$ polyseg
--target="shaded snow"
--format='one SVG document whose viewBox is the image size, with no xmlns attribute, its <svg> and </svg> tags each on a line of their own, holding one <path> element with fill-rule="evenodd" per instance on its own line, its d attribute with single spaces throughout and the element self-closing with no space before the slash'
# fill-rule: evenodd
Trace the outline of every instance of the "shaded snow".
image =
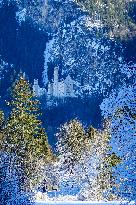
<svg viewBox="0 0 136 205">
<path fill-rule="evenodd" d="M 43 82 L 46 87 L 47 82 L 46 76 L 48 66 L 47 62 L 52 64 L 52 62 L 58 66 L 60 66 L 60 69 L 64 75 L 70 74 L 73 79 L 78 83 L 82 85 L 82 89 L 80 86 L 77 92 L 81 94 L 82 93 L 86 92 L 86 86 L 90 85 L 89 86 L 89 90 L 91 94 L 97 92 L 101 93 L 105 93 L 107 88 L 111 87 L 115 83 L 114 75 L 120 68 L 120 64 L 122 64 L 121 57 L 121 52 L 117 55 L 115 51 L 117 46 L 116 44 L 102 35 L 102 24 L 98 18 L 94 21 L 75 4 L 74 1 L 59 1 L 61 2 L 56 4 L 54 0 L 48 0 L 48 7 L 50 11 L 47 16 L 45 24 L 45 28 L 54 39 L 49 47 L 48 43 L 45 51 L 45 65 L 43 73 Z M 118 45 L 119 46 L 118 50 L 122 48 Z M 118 82 L 120 79 L 118 76 Z"/>
<path fill-rule="evenodd" d="M 7 63 L 1 59 L 1 55 L 0 57 L 0 80 L 3 76 L 3 71 L 7 69 L 8 65 L 8 63 Z"/>
<path fill-rule="evenodd" d="M 122 205 L 120 204 L 124 205 L 122 204 L 127 205 L 132 205 L 133 203 L 133 205 L 136 203 L 134 202 L 125 202 L 127 201 L 121 202 L 117 201 L 107 202 L 98 201 L 100 202 L 95 202 L 83 201 L 85 202 L 79 201 L 65 201 L 67 202 L 60 201 L 56 201 L 54 202 L 36 202 L 36 205 L 51 205 L 49 204 L 54 205 L 56 204 L 61 205 L 70 205 L 68 204 L 73 205 L 78 204 L 83 205 L 87 205 L 85 204 L 92 205 Z"/>
<path fill-rule="evenodd" d="M 24 7 L 21 11 L 16 12 L 16 17 L 19 23 L 21 24 L 21 22 L 26 20 L 26 15 L 27 11 Z"/>
</svg>

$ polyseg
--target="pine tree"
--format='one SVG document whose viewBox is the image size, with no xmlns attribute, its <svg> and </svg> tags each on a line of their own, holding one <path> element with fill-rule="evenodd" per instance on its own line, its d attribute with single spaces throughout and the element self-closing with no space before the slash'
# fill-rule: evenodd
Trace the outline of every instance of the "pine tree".
<svg viewBox="0 0 136 205">
<path fill-rule="evenodd" d="M 1 130 L 4 120 L 4 115 L 3 111 L 0 111 L 0 128 Z"/>
<path fill-rule="evenodd" d="M 28 205 L 32 204 L 32 199 L 30 194 L 23 192 L 22 193 L 21 186 L 21 178 L 22 174 L 21 167 L 16 163 L 17 158 L 14 154 L 10 153 L 4 152 L 3 147 L 5 142 L 3 141 L 4 137 L 4 132 L 5 120 L 3 111 L 0 111 L 0 200 L 1 204 L 8 205 L 8 204 L 12 205 L 16 204 L 17 205 Z"/>
<path fill-rule="evenodd" d="M 76 188 L 80 190 L 79 199 L 94 200 L 102 200 L 106 199 L 110 200 L 112 199 L 116 199 L 116 197 L 112 192 L 114 185 L 115 187 L 115 182 L 113 176 L 113 167 L 117 165 L 121 161 L 115 154 L 110 152 L 111 147 L 110 146 L 110 134 L 108 128 L 106 128 L 103 130 L 97 130 L 91 126 L 86 133 L 84 129 L 80 122 L 76 120 L 73 120 L 68 123 L 65 123 L 58 134 L 58 151 L 59 161 L 57 165 L 57 170 L 58 178 L 60 181 L 60 186 L 68 190 L 75 186 Z"/>
<path fill-rule="evenodd" d="M 82 179 L 82 187 L 80 195 L 84 198 L 88 200 L 92 200 L 97 201 L 106 199 L 110 200 L 114 198 L 115 199 L 117 198 L 116 197 L 112 192 L 113 187 L 115 186 L 115 182 L 113 176 L 113 167 L 117 165 L 120 161 L 120 160 L 115 154 L 110 152 L 110 135 L 107 129 L 102 130 L 98 130 L 94 128 L 91 126 L 87 132 L 85 142 L 84 149 L 81 160 L 80 159 L 79 165 L 81 172 L 80 174 L 84 181 Z"/>
<path fill-rule="evenodd" d="M 22 75 L 15 83 L 13 87 L 12 96 L 12 100 L 8 103 L 11 107 L 11 113 L 7 121 L 4 131 L 4 137 L 3 139 L 4 143 L 3 150 L 9 153 L 12 153 L 16 155 L 19 163 L 24 171 L 24 177 L 23 181 L 25 181 L 25 187 L 30 188 L 32 181 L 37 180 L 37 174 L 39 170 L 39 166 L 41 166 L 48 161 L 51 155 L 51 152 L 44 129 L 41 124 L 43 123 L 38 119 L 39 115 L 39 102 L 35 99 L 34 99 L 32 91 L 29 84 Z"/>
<path fill-rule="evenodd" d="M 69 122 L 64 124 L 60 130 L 61 131 L 57 134 L 58 140 L 58 149 L 59 153 L 64 154 L 68 153 L 69 155 L 69 159 L 66 159 L 67 162 L 67 160 L 69 161 L 69 165 L 74 166 L 75 163 L 80 159 L 81 155 L 81 153 L 84 141 L 85 132 L 83 127 L 79 120 L 72 120 Z"/>
<path fill-rule="evenodd" d="M 4 115 L 3 111 L 0 111 L 0 151 L 2 148 L 3 139 L 2 141 L 3 138 L 3 134 L 4 120 Z"/>
<path fill-rule="evenodd" d="M 56 164 L 56 168 L 55 166 L 57 177 L 58 175 L 59 186 L 63 191 L 63 192 L 72 190 L 72 188 L 76 188 L 79 187 L 79 178 L 76 166 L 80 160 L 82 155 L 82 148 L 84 143 L 84 139 L 85 131 L 82 125 L 79 120 L 74 119 L 69 122 L 65 123 L 61 128 L 59 133 L 57 134 L 58 140 L 58 147 L 57 145 L 58 151 L 58 156 L 59 160 Z"/>
<path fill-rule="evenodd" d="M 135 134 L 136 122 L 135 117 L 136 109 L 135 86 L 129 86 L 124 84 L 119 90 L 115 91 L 113 91 L 109 98 L 106 98 L 101 105 L 102 114 L 103 114 L 105 118 L 110 118 L 111 120 L 111 125 L 110 127 L 111 131 L 111 135 L 112 151 L 122 159 L 122 162 L 116 167 L 115 172 L 116 179 L 118 186 L 116 190 L 116 191 L 119 196 L 119 197 L 124 198 L 131 200 L 135 200 L 136 198 L 136 191 L 135 186 L 136 182 L 135 173 L 136 165 L 135 167 L 136 157 L 136 141 Z"/>
</svg>

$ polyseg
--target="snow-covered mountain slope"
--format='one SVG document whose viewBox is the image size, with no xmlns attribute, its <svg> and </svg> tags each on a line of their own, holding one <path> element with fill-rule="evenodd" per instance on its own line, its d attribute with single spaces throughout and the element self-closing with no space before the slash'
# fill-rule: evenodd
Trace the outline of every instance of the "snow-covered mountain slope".
<svg viewBox="0 0 136 205">
<path fill-rule="evenodd" d="M 14 75 L 14 71 L 18 73 L 19 73 L 20 70 L 27 73 L 26 74 L 32 83 L 34 78 L 38 78 L 41 83 L 42 74 L 44 63 L 44 58 L 43 56 L 46 45 L 48 38 L 46 31 L 42 31 L 38 26 L 34 25 L 33 24 L 32 20 L 28 19 L 24 21 L 18 22 L 17 16 L 19 15 L 19 10 L 17 5 L 12 3 L 7 3 L 7 1 L 3 1 L 3 3 L 0 7 L 0 53 L 2 60 L 6 62 L 10 65 L 12 64 L 13 65 L 11 69 L 8 69 L 8 75 Z M 5 82 L 2 83 L 2 91 L 3 89 L 3 85 L 8 83 L 9 85 L 9 78 L 4 74 L 4 78 Z M 8 89 L 9 87 L 5 88 Z"/>
<path fill-rule="evenodd" d="M 110 89 L 116 85 L 120 80 L 120 68 L 124 62 L 122 50 L 122 46 L 113 39 L 109 39 L 109 37 L 104 35 L 107 33 L 105 32 L 106 28 L 104 28 L 100 20 L 98 19 L 92 21 L 91 17 L 89 17 L 89 14 L 81 9 L 74 0 L 50 0 L 38 1 L 40 0 L 32 1 L 23 1 L 19 0 L 21 1 L 17 1 L 19 11 L 16 12 L 16 17 L 20 24 L 26 20 L 32 19 L 34 23 L 39 24 L 43 29 L 47 31 L 50 38 L 49 42 L 46 45 L 46 49 L 44 54 L 45 60 L 45 64 L 43 74 L 43 82 L 45 86 L 47 82 L 47 72 L 51 73 L 51 69 L 56 65 L 60 65 L 60 73 L 63 75 L 60 77 L 70 74 L 73 79 L 77 81 L 77 86 L 83 86 L 79 88 L 79 93 L 86 92 L 97 92 L 107 94 L 107 88 Z"/>
<path fill-rule="evenodd" d="M 84 12 L 78 7 L 74 1 L 60 1 L 48 0 L 48 10 L 51 11 L 47 13 L 44 26 L 48 31 L 52 39 L 48 43 L 47 49 L 45 51 L 45 67 L 43 73 L 43 81 L 47 82 L 46 78 L 47 74 L 47 69 L 53 65 L 59 65 L 62 75 L 70 74 L 77 83 L 77 84 L 82 86 L 81 92 L 87 91 L 90 93 L 97 91 L 101 93 L 105 93 L 105 90 L 114 86 L 116 82 L 114 81 L 119 81 L 120 72 L 120 68 L 123 64 L 122 51 L 122 47 L 118 43 L 113 40 L 109 39 L 103 35 L 104 28 L 105 29 L 99 20 L 92 22 L 91 18 Z"/>
<path fill-rule="evenodd" d="M 93 21 L 87 12 L 83 11 L 76 3 L 74 0 L 46 0 L 42 1 L 38 0 L 35 1 L 11 0 L 6 1 L 1 1 L 1 8 L 3 5 L 3 11 L 5 10 L 4 5 L 9 5 L 8 10 L 16 13 L 14 17 L 17 22 L 12 25 L 12 30 L 7 28 L 7 32 L 12 32 L 13 28 L 16 27 L 13 32 L 13 38 L 12 42 L 7 41 L 7 47 L 2 50 L 2 54 L 6 52 L 6 58 L 8 57 L 7 62 L 12 61 L 14 66 L 23 69 L 29 76 L 31 81 L 36 78 L 42 79 L 44 86 L 48 82 L 47 73 L 51 74 L 55 65 L 60 66 L 60 78 L 69 75 L 77 82 L 77 86 L 79 89 L 79 93 L 89 93 L 98 92 L 106 95 L 109 90 L 116 86 L 124 79 L 125 75 L 121 76 L 121 69 L 123 66 L 124 62 L 122 45 L 114 39 L 109 39 L 105 31 L 106 30 L 99 19 Z M 45 33 L 47 32 L 50 39 L 47 44 L 47 37 L 42 36 L 44 35 L 40 29 L 43 29 Z M 11 16 L 11 23 L 14 21 L 13 16 Z M 32 28 L 31 28 L 34 23 L 36 31 Z M 2 37 L 1 43 L 3 41 L 5 37 Z M 11 48 L 13 50 L 11 55 L 10 52 Z M 12 1 L 13 6 L 9 6 Z M 16 6 L 14 6 L 13 2 L 16 2 Z M 17 44 L 21 48 L 16 48 Z M 44 66 L 43 63 L 43 55 L 44 57 Z M 16 54 L 18 58 L 14 58 Z M 38 29 L 36 28 L 38 23 Z M 35 35 L 35 34 L 37 35 L 37 40 Z"/>
<path fill-rule="evenodd" d="M 4 76 L 3 75 L 3 71 L 7 69 L 8 65 L 8 63 L 6 63 L 6 62 L 2 60 L 1 55 L 0 57 L 0 81 Z"/>
</svg>

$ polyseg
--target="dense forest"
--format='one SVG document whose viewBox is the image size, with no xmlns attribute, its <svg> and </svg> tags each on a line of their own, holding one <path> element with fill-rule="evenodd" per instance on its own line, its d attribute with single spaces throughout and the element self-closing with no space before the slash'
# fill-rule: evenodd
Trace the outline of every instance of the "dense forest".
<svg viewBox="0 0 136 205">
<path fill-rule="evenodd" d="M 136 21 L 135 10 L 136 6 L 135 1 L 127 0 L 121 0 L 115 1 L 117 0 L 100 0 L 96 1 L 90 0 L 77 0 L 77 2 L 80 5 L 90 13 L 92 19 L 96 20 L 101 20 L 104 25 L 106 26 L 110 36 L 111 35 L 112 35 L 116 37 L 123 38 L 133 38 L 135 35 L 136 30 L 135 19 Z"/>
</svg>

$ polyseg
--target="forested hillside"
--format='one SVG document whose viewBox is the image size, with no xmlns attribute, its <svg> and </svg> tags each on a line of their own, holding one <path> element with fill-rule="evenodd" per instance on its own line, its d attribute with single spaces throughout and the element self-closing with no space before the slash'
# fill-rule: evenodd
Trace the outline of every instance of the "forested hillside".
<svg viewBox="0 0 136 205">
<path fill-rule="evenodd" d="M 91 0 L 77 0 L 77 2 L 80 5 L 90 13 L 92 19 L 95 20 L 100 20 L 107 28 L 107 30 L 111 36 L 122 38 L 132 38 L 135 36 L 136 32 L 135 11 L 136 5 L 135 1 L 127 0 L 117 0 L 119 1 L 113 0 L 106 0 L 108 1 L 102 0 L 97 0 L 99 1 Z"/>
</svg>

